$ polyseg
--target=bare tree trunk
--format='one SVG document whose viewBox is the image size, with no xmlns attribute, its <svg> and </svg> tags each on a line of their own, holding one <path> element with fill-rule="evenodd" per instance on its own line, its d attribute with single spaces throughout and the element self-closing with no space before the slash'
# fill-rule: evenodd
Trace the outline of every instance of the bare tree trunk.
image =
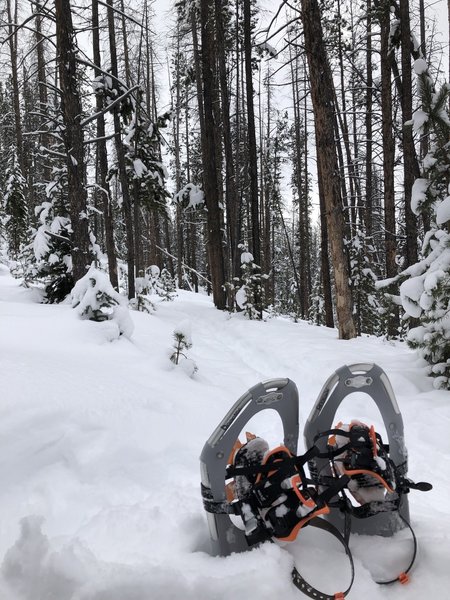
<svg viewBox="0 0 450 600">
<path fill-rule="evenodd" d="M 127 264 L 128 286 L 128 296 L 130 300 L 135 297 L 135 260 L 134 237 L 132 211 L 125 160 L 125 152 L 121 137 L 121 130 L 118 106 L 113 109 L 113 115 L 115 138 L 114 137 L 118 164 L 119 177 L 121 185 L 127 244 Z M 118 70 L 114 16 L 113 5 L 113 0 L 107 0 L 108 27 L 109 35 L 109 43 L 111 63 L 111 72 L 117 81 L 118 75 Z"/>
<path fill-rule="evenodd" d="M 329 249 L 328 234 L 326 212 L 323 184 L 323 179 L 319 161 L 317 165 L 318 175 L 320 211 L 321 239 L 321 265 L 320 265 L 322 285 L 324 298 L 325 321 L 326 327 L 334 328 L 334 323 L 331 280 L 330 272 Z"/>
<path fill-rule="evenodd" d="M 240 273 L 240 256 L 238 248 L 239 239 L 239 199 L 237 191 L 232 142 L 230 120 L 230 103 L 226 65 L 224 27 L 223 23 L 222 4 L 222 0 L 215 0 L 216 27 L 218 51 L 218 63 L 222 111 L 223 142 L 225 157 L 225 195 L 227 212 L 228 230 L 230 243 L 231 261 L 231 277 L 239 277 Z"/>
<path fill-rule="evenodd" d="M 72 261 L 73 277 L 75 282 L 84 276 L 92 258 L 90 250 L 87 209 L 87 196 L 85 184 L 85 163 L 83 141 L 83 132 L 80 122 L 82 111 L 81 101 L 77 83 L 76 66 L 76 52 L 70 2 L 69 0 L 55 0 L 55 10 L 57 45 L 59 57 L 59 69 L 61 92 L 61 105 L 65 127 L 64 132 L 64 142 L 67 156 L 68 196 L 72 233 Z"/>
<path fill-rule="evenodd" d="M 372 145 L 372 108 L 373 104 L 372 99 L 373 87 L 372 64 L 372 4 L 371 0 L 367 0 L 367 28 L 366 51 L 366 69 L 367 73 L 366 92 L 366 112 L 365 119 L 366 141 L 366 154 L 365 161 L 366 171 L 365 175 L 366 179 L 366 195 L 364 211 L 365 232 L 367 237 L 372 238 L 372 219 L 373 205 L 372 196 L 373 192 L 372 187 Z"/>
<path fill-rule="evenodd" d="M 386 259 L 386 277 L 390 278 L 395 276 L 397 272 L 396 255 L 396 230 L 395 207 L 394 171 L 395 155 L 395 147 L 393 135 L 392 112 L 392 92 L 389 36 L 390 28 L 390 0 L 384 0 L 380 7 L 381 49 L 381 90 L 382 130 L 383 150 L 384 200 L 385 255 Z M 392 336 L 396 335 L 398 327 L 398 315 L 394 314 L 393 318 L 388 319 L 388 334 Z"/>
<path fill-rule="evenodd" d="M 251 5 L 250 0 L 244 0 L 244 46 L 246 85 L 247 115 L 248 148 L 249 158 L 250 198 L 251 216 L 252 246 L 252 253 L 256 264 L 261 266 L 261 257 L 259 217 L 258 192 L 257 155 L 255 124 L 253 92 L 251 30 Z"/>
<path fill-rule="evenodd" d="M 417 225 L 416 218 L 412 211 L 411 207 L 412 187 L 415 179 L 420 174 L 416 172 L 417 160 L 416 162 L 414 143 L 412 132 L 412 127 L 403 125 L 403 132 L 404 201 L 406 235 L 406 246 L 405 250 L 406 266 L 409 266 L 417 262 Z M 409 8 L 409 0 L 400 0 L 401 38 L 402 87 L 402 113 L 403 123 L 410 121 L 412 117 L 412 85 L 411 62 L 411 38 Z"/>
<path fill-rule="evenodd" d="M 219 178 L 216 149 L 218 142 L 216 134 L 218 125 L 215 121 L 214 116 L 213 99 L 215 94 L 214 70 L 217 58 L 215 53 L 214 40 L 213 14 L 208 0 L 201 0 L 200 4 L 201 18 L 201 38 L 202 42 L 201 67 L 203 88 L 202 93 L 204 116 L 203 124 L 204 128 L 201 134 L 204 189 L 207 212 L 207 221 L 208 237 L 207 241 L 209 265 L 212 282 L 213 299 L 216 307 L 223 310 L 226 306 L 225 281 L 225 269 L 223 247 L 222 225 L 221 212 L 218 200 L 220 196 L 218 186 Z"/>
<path fill-rule="evenodd" d="M 15 133 L 17 149 L 17 153 L 20 169 L 25 179 L 27 175 L 26 163 L 24 154 L 22 124 L 20 106 L 20 97 L 18 77 L 17 37 L 17 30 L 14 26 L 17 15 L 17 0 L 15 0 L 14 19 L 11 4 L 12 0 L 7 0 L 6 9 L 7 7 L 8 29 L 8 41 L 10 53 L 11 67 L 11 79 L 13 94 L 13 103 L 14 113 Z"/>
<path fill-rule="evenodd" d="M 97 171 L 98 169 L 97 180 L 98 184 L 101 188 L 100 193 L 102 198 L 105 233 L 105 242 L 108 259 L 108 266 L 110 281 L 114 288 L 118 291 L 118 281 L 117 264 L 114 239 L 114 230 L 110 190 L 108 179 L 108 169 L 107 150 L 105 136 L 105 126 L 104 115 L 102 114 L 103 106 L 103 100 L 101 95 L 97 93 L 96 100 L 96 112 L 98 113 L 97 124 Z M 98 0 L 92 0 L 92 25 L 93 47 L 93 60 L 95 65 L 100 68 L 101 66 L 101 59 L 99 35 L 99 17 Z M 95 69 L 94 73 L 96 77 L 100 75 L 99 69 Z"/>
<path fill-rule="evenodd" d="M 346 253 L 344 249 L 344 223 L 339 183 L 339 173 L 333 132 L 334 128 L 333 94 L 334 86 L 325 46 L 321 23 L 321 16 L 317 0 L 302 0 L 302 19 L 304 28 L 305 48 L 308 60 L 316 133 L 317 154 L 322 178 L 328 232 L 334 270 L 339 337 L 343 339 L 350 339 L 357 336 L 352 314 L 352 304 Z"/>
</svg>

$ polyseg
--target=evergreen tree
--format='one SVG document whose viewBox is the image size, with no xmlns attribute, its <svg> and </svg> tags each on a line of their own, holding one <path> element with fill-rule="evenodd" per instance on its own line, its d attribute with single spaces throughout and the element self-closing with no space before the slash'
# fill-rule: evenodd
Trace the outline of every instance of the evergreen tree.
<svg viewBox="0 0 450 600">
<path fill-rule="evenodd" d="M 356 233 L 347 245 L 350 263 L 350 277 L 353 300 L 355 320 L 358 334 L 365 333 L 375 335 L 379 334 L 381 323 L 380 318 L 381 314 L 380 295 L 375 286 L 377 279 L 377 275 L 373 272 L 374 264 L 374 250 L 373 245 L 369 244 L 363 231 L 357 228 Z"/>
<path fill-rule="evenodd" d="M 6 171 L 5 178 L 6 178 L 3 196 L 3 215 L 2 219 L 5 230 L 10 259 L 17 260 L 23 243 L 26 241 L 28 214 L 26 202 L 26 181 L 21 172 L 16 154 L 13 152 L 10 157 Z"/>
<path fill-rule="evenodd" d="M 192 346 L 191 332 L 190 323 L 187 321 L 183 321 L 174 329 L 173 336 L 174 339 L 172 349 L 170 350 L 169 359 L 174 365 L 179 366 L 191 377 L 198 371 L 198 367 L 194 361 L 188 357 L 187 352 Z"/>
<path fill-rule="evenodd" d="M 236 303 L 244 312 L 249 319 L 254 319 L 261 320 L 263 317 L 264 295 L 264 281 L 269 276 L 265 275 L 261 275 L 260 268 L 254 261 L 253 256 L 242 243 L 239 247 L 243 250 L 241 257 L 241 279 L 239 288 L 236 294 Z"/>
<path fill-rule="evenodd" d="M 420 355 L 430 364 L 429 373 L 435 378 L 435 387 L 450 389 L 450 187 L 450 121 L 446 110 L 449 92 L 449 88 L 446 84 L 436 93 L 425 60 L 417 59 L 414 65 L 422 107 L 414 115 L 411 124 L 417 132 L 430 135 L 430 150 L 423 160 L 421 177 L 416 180 L 413 187 L 412 202 L 412 210 L 417 216 L 426 212 L 430 215 L 431 229 L 425 235 L 422 246 L 421 260 L 403 271 L 396 280 L 402 281 L 400 288 L 400 295 L 403 307 L 408 315 L 421 321 L 419 326 L 411 329 L 408 335 L 408 343 L 419 350 Z"/>
</svg>

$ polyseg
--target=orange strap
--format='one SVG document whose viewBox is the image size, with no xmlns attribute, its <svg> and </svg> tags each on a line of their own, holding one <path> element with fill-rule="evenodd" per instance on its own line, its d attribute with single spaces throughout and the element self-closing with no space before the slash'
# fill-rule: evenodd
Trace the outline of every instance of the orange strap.
<svg viewBox="0 0 450 600">
<path fill-rule="evenodd" d="M 405 585 L 409 583 L 410 581 L 410 577 L 404 572 L 402 572 L 398 577 L 398 579 L 402 585 Z"/>
</svg>

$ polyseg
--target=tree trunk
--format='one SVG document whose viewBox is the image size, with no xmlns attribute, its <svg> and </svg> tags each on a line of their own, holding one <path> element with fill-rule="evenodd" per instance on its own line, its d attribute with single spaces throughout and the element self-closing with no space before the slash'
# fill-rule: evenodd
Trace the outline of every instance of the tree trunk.
<svg viewBox="0 0 450 600">
<path fill-rule="evenodd" d="M 259 215 L 258 196 L 257 154 L 253 92 L 252 46 L 251 45 L 251 4 L 250 0 L 244 0 L 244 46 L 246 85 L 247 112 L 248 152 L 249 158 L 248 165 L 249 169 L 250 191 L 251 224 L 252 238 L 252 253 L 256 264 L 261 266 L 261 257 Z"/>
<path fill-rule="evenodd" d="M 417 164 L 412 131 L 412 127 L 403 125 L 403 160 L 404 182 L 404 201 L 406 236 L 405 256 L 406 260 L 405 268 L 417 262 L 417 225 L 416 218 L 411 208 L 412 187 L 415 179 L 420 175 L 416 172 Z M 409 8 L 409 0 L 400 0 L 401 38 L 402 89 L 402 95 L 401 102 L 403 123 L 410 121 L 412 117 L 412 85 L 411 62 L 411 38 Z"/>
<path fill-rule="evenodd" d="M 321 265 L 320 265 L 322 285 L 324 298 L 325 321 L 326 327 L 334 328 L 334 322 L 332 296 L 332 291 L 330 271 L 329 250 L 327 223 L 325 202 L 323 186 L 323 180 L 319 161 L 317 165 L 320 209 L 321 241 Z"/>
<path fill-rule="evenodd" d="M 92 258 L 90 250 L 87 209 L 87 196 L 85 184 L 85 165 L 83 141 L 83 131 L 80 124 L 82 109 L 76 74 L 76 50 L 70 3 L 70 0 L 55 0 L 56 35 L 59 58 L 59 71 L 61 92 L 61 106 L 64 122 L 64 142 L 67 155 L 68 196 L 72 233 L 72 261 L 73 277 L 75 282 L 84 276 Z"/>
<path fill-rule="evenodd" d="M 131 299 L 135 297 L 135 260 L 134 237 L 131 201 L 126 170 L 125 153 L 121 137 L 121 128 L 118 104 L 113 111 L 113 115 L 115 138 L 114 137 L 122 195 L 122 199 L 125 221 L 127 245 L 127 264 L 128 286 L 128 298 Z M 109 35 L 109 43 L 111 63 L 111 72 L 114 78 L 118 78 L 118 70 L 114 16 L 113 5 L 113 0 L 107 0 L 108 27 Z"/>
<path fill-rule="evenodd" d="M 215 0 L 216 29 L 218 52 L 218 64 L 222 111 L 223 142 L 225 158 L 225 197 L 227 212 L 228 229 L 230 250 L 231 254 L 231 277 L 240 277 L 240 254 L 238 249 L 239 237 L 239 199 L 237 191 L 232 142 L 230 118 L 230 103 L 226 65 L 225 44 L 223 17 L 222 11 L 223 9 L 222 0 Z"/>
<path fill-rule="evenodd" d="M 12 0 L 7 0 L 8 36 L 8 41 L 10 53 L 11 67 L 11 79 L 13 94 L 13 98 L 14 118 L 17 153 L 20 169 L 24 177 L 27 177 L 26 163 L 24 154 L 22 124 L 20 106 L 20 97 L 18 77 L 17 52 L 17 31 L 14 26 L 15 18 L 17 14 L 17 0 L 15 6 L 14 19 L 11 6 Z"/>
<path fill-rule="evenodd" d="M 102 198 L 103 212 L 105 232 L 105 243 L 108 260 L 108 266 L 110 281 L 114 288 L 118 291 L 118 281 L 117 264 L 114 239 L 114 230 L 110 190 L 108 179 L 108 169 L 107 150 L 105 136 L 105 121 L 102 112 L 103 108 L 103 100 L 101 95 L 97 93 L 96 100 L 96 112 L 98 113 L 97 124 L 97 137 L 99 141 L 97 143 L 97 182 L 101 189 L 100 193 Z M 99 17 L 98 0 L 92 0 L 92 25 L 93 47 L 93 62 L 97 67 L 101 67 L 101 59 L 99 35 Z M 100 75 L 100 71 L 96 68 L 94 72 L 96 77 Z"/>
<path fill-rule="evenodd" d="M 383 150 L 384 202 L 385 253 L 386 261 L 386 277 L 390 278 L 395 276 L 397 272 L 396 255 L 396 230 L 395 207 L 394 171 L 395 157 L 395 147 L 393 135 L 392 112 L 392 98 L 390 48 L 389 38 L 390 26 L 390 0 L 385 0 L 380 7 L 381 49 L 381 90 L 382 130 Z M 388 333 L 391 337 L 396 335 L 398 327 L 398 315 L 394 314 L 388 321 Z"/>
<path fill-rule="evenodd" d="M 333 81 L 326 51 L 321 23 L 321 16 L 317 0 L 302 0 L 302 19 L 304 28 L 305 46 L 309 67 L 316 136 L 317 157 L 320 164 L 329 239 L 333 265 L 336 290 L 336 303 L 339 335 L 340 339 L 350 339 L 357 336 L 352 314 L 352 304 L 346 253 L 344 247 L 344 224 L 339 183 L 339 174 L 334 137 Z"/>
<path fill-rule="evenodd" d="M 366 69 L 367 73 L 366 92 L 366 112 L 365 119 L 366 141 L 366 155 L 365 159 L 366 171 L 365 175 L 366 179 L 366 198 L 364 210 L 365 233 L 368 238 L 372 238 L 373 208 L 372 193 L 373 195 L 372 184 L 372 109 L 373 104 L 372 99 L 373 90 L 372 61 L 372 4 L 371 0 L 367 0 L 367 29 L 366 52 Z"/>
<path fill-rule="evenodd" d="M 225 268 L 224 259 L 221 211 L 218 200 L 220 196 L 218 186 L 219 177 L 216 151 L 218 140 L 216 135 L 218 125 L 214 118 L 213 100 L 215 93 L 214 69 L 217 61 L 214 44 L 214 36 L 213 17 L 210 0 L 201 0 L 200 4 L 201 18 L 201 38 L 202 42 L 201 65 L 203 89 L 202 93 L 204 116 L 203 124 L 204 128 L 201 133 L 204 191 L 207 210 L 207 242 L 209 266 L 211 275 L 214 305 L 219 309 L 224 309 L 226 305 L 225 282 Z"/>
</svg>

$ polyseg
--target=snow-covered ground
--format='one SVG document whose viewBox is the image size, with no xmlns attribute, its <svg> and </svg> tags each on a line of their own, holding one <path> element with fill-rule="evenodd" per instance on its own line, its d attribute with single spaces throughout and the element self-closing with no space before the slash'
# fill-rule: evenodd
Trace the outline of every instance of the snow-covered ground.
<svg viewBox="0 0 450 600">
<path fill-rule="evenodd" d="M 277 318 L 264 323 L 246 321 L 241 314 L 230 316 L 216 311 L 208 297 L 181 292 L 175 301 L 160 303 L 154 315 L 132 312 L 135 328 L 132 338 L 112 341 L 111 324 L 82 321 L 69 304 L 54 306 L 37 304 L 35 292 L 20 287 L 0 264 L 0 600 L 293 600 L 303 597 L 291 583 L 292 553 L 270 542 L 253 551 L 224 558 L 208 556 L 208 532 L 200 494 L 198 457 L 207 438 L 236 398 L 260 380 L 288 376 L 299 386 L 301 430 L 324 381 L 335 369 L 346 363 L 377 362 L 388 374 L 404 416 L 411 479 L 432 481 L 433 492 L 410 494 L 410 511 L 420 548 L 410 585 L 377 586 L 370 573 L 380 574 L 380 563 L 388 575 L 393 562 L 408 555 L 409 545 L 402 534 L 391 540 L 354 537 L 352 543 L 357 577 L 349 599 L 450 599 L 450 392 L 434 391 L 415 355 L 403 345 L 370 338 L 339 342 L 335 331 Z M 349 569 L 341 549 L 305 529 L 291 548 L 303 575 L 329 594 L 345 587 Z M 189 353 L 200 368 L 191 379 L 180 369 L 173 369 L 167 357 L 174 328 L 187 319 L 191 322 L 193 346 Z M 370 400 L 358 395 L 345 401 L 340 416 L 362 418 L 380 426 L 380 419 Z M 281 442 L 281 428 L 272 411 L 265 411 L 248 427 L 274 444 Z"/>
</svg>

